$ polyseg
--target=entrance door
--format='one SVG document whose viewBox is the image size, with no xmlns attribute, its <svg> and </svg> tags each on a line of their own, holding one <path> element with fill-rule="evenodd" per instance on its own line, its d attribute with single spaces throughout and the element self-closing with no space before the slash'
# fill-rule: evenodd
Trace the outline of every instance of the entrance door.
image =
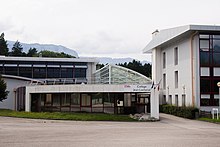
<svg viewBox="0 0 220 147">
<path fill-rule="evenodd" d="M 138 113 L 150 113 L 150 94 L 144 93 L 138 93 L 137 95 L 137 99 L 136 103 L 137 101 L 136 105 L 136 109 Z"/>
</svg>

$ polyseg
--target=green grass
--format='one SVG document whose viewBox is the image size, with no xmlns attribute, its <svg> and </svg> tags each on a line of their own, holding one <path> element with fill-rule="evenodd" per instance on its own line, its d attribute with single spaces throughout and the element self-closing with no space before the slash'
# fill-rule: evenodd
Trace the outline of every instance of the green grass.
<svg viewBox="0 0 220 147">
<path fill-rule="evenodd" d="M 96 113 L 77 113 L 59 112 L 26 112 L 22 111 L 20 112 L 11 110 L 1 109 L 0 110 L 0 116 L 15 117 L 22 118 L 41 119 L 61 120 L 68 120 L 87 121 L 137 121 L 127 116 L 129 115 L 116 115 L 112 114 Z"/>
<path fill-rule="evenodd" d="M 217 119 L 207 118 L 199 118 L 199 120 L 204 121 L 215 123 L 220 123 L 220 117 L 217 121 Z"/>
</svg>

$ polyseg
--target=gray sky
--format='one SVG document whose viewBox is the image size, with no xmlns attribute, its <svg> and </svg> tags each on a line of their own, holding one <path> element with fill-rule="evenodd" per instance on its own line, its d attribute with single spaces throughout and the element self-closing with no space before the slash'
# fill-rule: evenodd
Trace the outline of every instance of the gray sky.
<svg viewBox="0 0 220 147">
<path fill-rule="evenodd" d="M 20 42 L 31 43 L 58 44 L 76 50 L 80 56 L 86 56 L 95 57 L 99 56 L 116 57 L 132 57 L 141 60 L 150 60 L 150 55 L 142 54 L 142 50 L 151 39 L 151 33 L 158 28 L 159 30 L 189 24 L 220 25 L 220 0 L 184 0 L 180 1 L 176 0 L 0 0 L 1 7 L 0 20 L 0 32 L 5 32 L 5 40 L 19 40 Z"/>
</svg>

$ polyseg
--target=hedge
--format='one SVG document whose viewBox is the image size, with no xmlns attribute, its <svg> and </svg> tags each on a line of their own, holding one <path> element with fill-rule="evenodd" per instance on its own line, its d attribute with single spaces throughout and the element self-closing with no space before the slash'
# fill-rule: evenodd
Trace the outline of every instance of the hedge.
<svg viewBox="0 0 220 147">
<path fill-rule="evenodd" d="M 199 109 L 194 107 L 179 107 L 171 105 L 160 105 L 160 112 L 173 115 L 181 117 L 190 119 L 194 119 L 197 118 L 199 111 Z"/>
</svg>

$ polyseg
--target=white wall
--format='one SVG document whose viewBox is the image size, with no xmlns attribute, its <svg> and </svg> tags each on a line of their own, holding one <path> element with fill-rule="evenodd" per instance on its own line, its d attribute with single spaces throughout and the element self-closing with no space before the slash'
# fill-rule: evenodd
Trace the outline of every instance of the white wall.
<svg viewBox="0 0 220 147">
<path fill-rule="evenodd" d="M 199 37 L 195 36 L 192 43 L 193 49 L 193 58 L 191 56 L 191 38 L 186 38 L 169 45 L 169 46 L 160 49 L 160 55 L 156 55 L 161 57 L 159 62 L 159 58 L 156 64 L 156 68 L 160 68 L 161 69 L 157 69 L 156 74 L 159 78 L 162 78 L 164 73 L 166 74 L 166 87 L 167 88 L 163 89 L 163 79 L 161 82 L 160 87 L 160 104 L 162 99 L 163 95 L 166 95 L 166 100 L 168 103 L 168 99 L 169 95 L 172 95 L 172 104 L 175 104 L 175 95 L 178 95 L 178 105 L 182 107 L 182 95 L 185 94 L 186 96 L 186 105 L 189 106 L 193 105 L 192 101 L 192 59 L 193 59 L 194 69 L 193 67 L 194 79 L 194 86 L 195 98 L 199 95 L 197 91 L 199 87 L 197 86 L 199 81 L 198 55 L 199 51 L 198 47 L 198 38 Z M 178 46 L 178 64 L 174 66 L 174 48 Z M 163 66 L 163 52 L 166 52 L 166 67 L 167 68 L 163 69 L 162 64 Z M 178 71 L 178 88 L 175 88 L 175 71 Z M 198 100 L 195 100 L 197 106 L 198 103 L 199 104 Z M 159 74 L 160 76 L 157 75 Z M 169 86 L 169 91 L 168 89 Z"/>
<path fill-rule="evenodd" d="M 18 86 L 19 87 L 24 86 L 29 84 L 29 82 L 22 80 L 13 79 L 7 78 L 3 78 L 5 81 L 7 85 L 7 91 L 9 91 L 9 93 L 7 99 L 2 102 L 0 102 L 0 108 L 15 110 L 16 110 L 16 105 L 15 92 L 14 92 Z"/>
</svg>

